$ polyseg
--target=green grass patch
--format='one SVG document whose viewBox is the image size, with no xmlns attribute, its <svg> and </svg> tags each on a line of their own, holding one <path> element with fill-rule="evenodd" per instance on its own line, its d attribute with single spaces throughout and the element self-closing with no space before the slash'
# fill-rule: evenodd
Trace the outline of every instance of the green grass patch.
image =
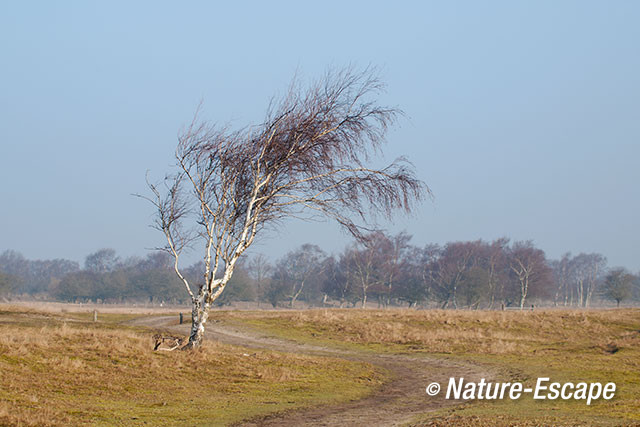
<svg viewBox="0 0 640 427">
<path fill-rule="evenodd" d="M 19 309 L 0 309 L 0 425 L 179 425 L 224 425 L 252 417 L 289 409 L 359 398 L 367 394 L 383 381 L 383 375 L 368 364 L 324 357 L 315 357 L 254 350 L 208 342 L 196 351 L 153 352 L 152 331 L 124 326 L 120 323 L 131 319 L 131 315 L 103 314 L 95 324 L 90 313 L 68 313 L 56 314 Z"/>
<path fill-rule="evenodd" d="M 490 367 L 500 377 L 495 380 L 523 382 L 532 387 L 538 377 L 549 377 L 552 382 L 614 382 L 617 386 L 616 396 L 611 401 L 599 400 L 587 406 L 585 401 L 535 400 L 528 394 L 518 400 L 478 401 L 455 408 L 430 414 L 415 420 L 415 424 L 436 425 L 632 425 L 640 423 L 640 309 L 581 311 L 550 310 L 514 312 L 448 311 L 378 310 L 323 310 L 275 312 L 218 312 L 213 316 L 220 321 L 265 332 L 285 339 L 366 351 L 421 354 L 477 363 Z"/>
</svg>

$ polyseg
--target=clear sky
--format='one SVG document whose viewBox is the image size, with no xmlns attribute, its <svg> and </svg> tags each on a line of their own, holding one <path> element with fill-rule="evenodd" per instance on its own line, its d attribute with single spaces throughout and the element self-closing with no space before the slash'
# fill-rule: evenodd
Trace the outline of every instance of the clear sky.
<svg viewBox="0 0 640 427">
<path fill-rule="evenodd" d="M 640 1 L 594 1 L 288 2 L 50 2 L 3 2 L 0 6 L 0 250 L 15 249 L 32 259 L 62 257 L 78 260 L 100 247 L 113 247 L 122 255 L 144 255 L 147 248 L 160 244 L 162 236 L 148 227 L 153 209 L 129 194 L 145 191 L 145 172 L 160 178 L 171 161 L 179 128 L 190 120 L 200 99 L 204 100 L 204 117 L 241 126 L 261 119 L 270 95 L 283 91 L 296 70 L 308 79 L 320 76 L 328 66 L 376 64 L 389 87 L 381 102 L 402 108 L 409 117 L 388 134 L 387 160 L 404 153 L 415 163 L 420 177 L 433 189 L 435 200 L 423 204 L 414 217 L 385 224 L 392 232 L 407 230 L 418 244 L 508 236 L 514 239 L 531 239 L 552 258 L 567 252 L 601 252 L 611 263 L 639 271 L 640 167 Z M 291 222 L 280 233 L 263 236 L 255 250 L 276 257 L 305 242 L 317 243 L 330 252 L 340 250 L 349 239 L 333 224 Z"/>
</svg>

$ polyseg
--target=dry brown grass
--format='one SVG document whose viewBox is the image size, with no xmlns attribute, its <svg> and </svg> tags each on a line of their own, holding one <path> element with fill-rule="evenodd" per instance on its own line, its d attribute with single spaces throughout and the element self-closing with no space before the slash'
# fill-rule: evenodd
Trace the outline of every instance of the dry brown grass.
<svg viewBox="0 0 640 427">
<path fill-rule="evenodd" d="M 40 301 L 27 301 L 14 301 L 9 304 L 5 304 L 6 307 L 12 307 L 24 311 L 59 314 L 62 313 L 91 313 L 96 309 L 99 313 L 122 314 L 159 314 L 175 313 L 181 311 L 189 313 L 191 309 L 189 305 L 165 305 L 162 307 L 156 304 L 108 304 L 86 303 L 71 303 Z"/>
<path fill-rule="evenodd" d="M 276 326 L 280 329 L 311 333 L 318 339 L 339 337 L 341 341 L 368 344 L 395 344 L 436 353 L 453 353 L 468 352 L 484 354 L 518 354 L 527 353 L 535 349 L 542 352 L 551 350 L 547 345 L 554 342 L 583 345 L 585 340 L 590 341 L 593 346 L 603 348 L 613 342 L 618 346 L 625 347 L 640 345 L 640 332 L 633 320 L 635 314 L 640 320 L 640 310 L 561 311 L 557 310 L 537 311 L 451 311 L 433 310 L 427 311 L 405 310 L 310 310 L 291 312 L 232 312 L 215 315 L 221 320 L 242 319 L 245 323 L 263 326 Z"/>
<path fill-rule="evenodd" d="M 92 323 L 34 311 L 6 309 L 0 312 L 0 425 L 144 424 L 161 425 L 190 424 L 224 424 L 250 416 L 303 405 L 331 401 L 339 397 L 338 389 L 347 398 L 357 398 L 382 380 L 370 366 L 364 364 L 264 351 L 245 353 L 246 349 L 207 342 L 198 351 L 152 352 L 152 333 L 107 323 Z"/>
<path fill-rule="evenodd" d="M 331 310 L 275 312 L 232 312 L 214 314 L 218 320 L 267 331 L 278 336 L 308 342 L 321 342 L 327 345 L 357 347 L 378 352 L 408 352 L 414 354 L 426 354 L 488 365 L 506 381 L 514 380 L 532 386 L 538 377 L 548 377 L 557 382 L 614 382 L 617 386 L 616 397 L 610 401 L 601 400 L 589 406 L 577 401 L 535 401 L 531 399 L 479 402 L 450 413 L 430 415 L 418 422 L 422 425 L 640 425 L 640 309 L 611 309 L 607 310 L 581 310 L 495 311 Z"/>
</svg>

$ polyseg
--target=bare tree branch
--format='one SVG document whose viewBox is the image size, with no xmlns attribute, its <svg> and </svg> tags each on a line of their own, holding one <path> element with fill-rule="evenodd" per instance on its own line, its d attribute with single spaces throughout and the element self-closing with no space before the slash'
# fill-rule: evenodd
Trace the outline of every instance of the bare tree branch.
<svg viewBox="0 0 640 427">
<path fill-rule="evenodd" d="M 179 135 L 176 153 L 176 173 L 165 178 L 166 188 L 161 192 L 156 185 L 149 184 L 153 196 L 148 198 L 157 210 L 155 226 L 168 238 L 166 250 L 174 256 L 176 271 L 193 300 L 191 346 L 199 345 L 210 305 L 224 290 L 239 258 L 252 243 L 259 231 L 288 217 L 313 218 L 317 214 L 334 219 L 357 238 L 362 239 L 365 231 L 372 230 L 372 221 L 379 215 L 388 218 L 398 209 L 407 213 L 431 191 L 416 177 L 411 164 L 402 157 L 384 169 L 374 169 L 365 165 L 374 155 L 379 153 L 388 129 L 402 113 L 397 109 L 378 106 L 373 98 L 385 87 L 371 69 L 359 73 L 346 69 L 328 72 L 323 79 L 303 91 L 295 79 L 285 97 L 272 100 L 263 124 L 234 131 L 199 120 L 197 112 L 189 126 Z M 195 295 L 179 271 L 178 259 L 183 249 L 193 242 L 192 235 L 203 241 L 205 270 L 202 283 Z M 192 229 L 183 224 L 196 224 Z"/>
</svg>

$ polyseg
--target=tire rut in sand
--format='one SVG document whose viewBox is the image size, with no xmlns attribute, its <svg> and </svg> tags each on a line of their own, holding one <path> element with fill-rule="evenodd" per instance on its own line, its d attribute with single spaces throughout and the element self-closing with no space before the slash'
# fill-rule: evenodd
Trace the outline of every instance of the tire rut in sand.
<svg viewBox="0 0 640 427">
<path fill-rule="evenodd" d="M 459 401 L 445 399 L 443 389 L 438 396 L 431 397 L 426 394 L 425 387 L 432 382 L 438 382 L 444 389 L 450 377 L 464 377 L 465 381 L 478 381 L 482 378 L 489 380 L 494 375 L 485 368 L 471 364 L 426 356 L 417 356 L 401 354 L 378 354 L 362 351 L 341 349 L 320 345 L 302 343 L 261 335 L 257 332 L 232 327 L 213 322 L 207 325 L 206 338 L 225 343 L 255 349 L 262 349 L 306 355 L 335 357 L 347 360 L 365 362 L 384 368 L 391 373 L 391 379 L 364 398 L 355 401 L 311 407 L 280 412 L 243 421 L 235 424 L 239 426 L 300 426 L 304 425 L 321 426 L 391 426 L 402 425 L 418 415 L 459 404 Z M 175 321 L 175 317 L 163 316 L 137 319 L 128 324 L 168 330 L 187 334 L 189 325 L 170 325 Z"/>
</svg>

